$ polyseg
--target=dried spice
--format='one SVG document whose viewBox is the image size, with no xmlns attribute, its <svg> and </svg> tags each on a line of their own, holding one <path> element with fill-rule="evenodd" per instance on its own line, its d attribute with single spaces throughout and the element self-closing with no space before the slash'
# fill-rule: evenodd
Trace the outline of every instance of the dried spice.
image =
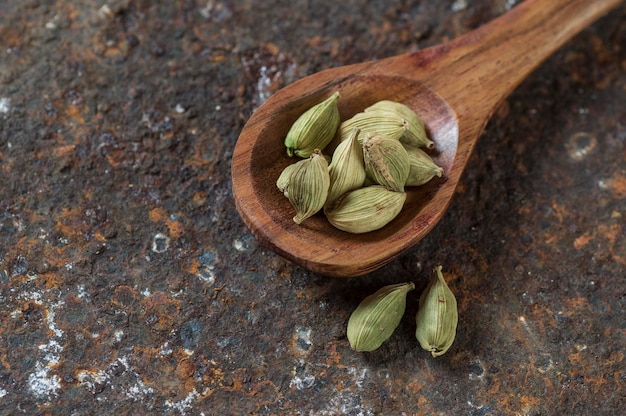
<svg viewBox="0 0 626 416">
<path fill-rule="evenodd" d="M 292 219 L 298 224 L 310 217 L 319 211 L 323 207 L 327 197 L 330 184 L 330 180 L 327 161 L 319 150 L 315 150 L 308 159 L 297 162 L 288 177 L 287 197 L 296 210 L 296 216 Z"/>
<path fill-rule="evenodd" d="M 443 355 L 451 346 L 455 338 L 458 319 L 457 303 L 454 295 L 447 285 L 442 273 L 442 265 L 435 268 L 435 276 L 422 294 L 419 301 L 419 308 L 416 317 L 416 337 L 423 349 L 430 351 L 433 357 Z"/>
<path fill-rule="evenodd" d="M 366 177 L 362 149 L 357 139 L 360 131 L 359 129 L 354 129 L 350 137 L 336 148 L 333 154 L 332 160 L 329 166 L 330 180 L 330 187 L 327 200 L 327 204 L 333 202 L 342 195 L 348 192 L 362 187 Z"/>
<path fill-rule="evenodd" d="M 405 311 L 407 293 L 415 288 L 412 282 L 385 286 L 363 300 L 352 314 L 348 322 L 347 335 L 351 348 L 357 351 L 369 352 L 377 349 L 390 337 L 399 324 Z"/>
<path fill-rule="evenodd" d="M 291 127 L 286 136 L 284 143 L 287 149 L 287 154 L 291 156 L 295 155 L 304 158 L 309 157 L 315 149 L 324 149 L 336 134 L 340 121 L 340 117 L 337 105 L 337 102 L 340 96 L 338 92 L 335 93 L 322 102 L 312 107 L 300 116 Z"/>
</svg>

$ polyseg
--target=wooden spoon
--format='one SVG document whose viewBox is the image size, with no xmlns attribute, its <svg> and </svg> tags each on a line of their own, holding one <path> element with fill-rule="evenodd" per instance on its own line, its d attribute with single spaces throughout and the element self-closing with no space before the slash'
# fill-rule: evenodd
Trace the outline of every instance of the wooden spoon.
<svg viewBox="0 0 626 416">
<path fill-rule="evenodd" d="M 258 108 L 243 129 L 236 145 L 232 161 L 232 182 L 236 206 L 243 220 L 260 243 L 307 269 L 326 275 L 351 277 L 361 275 L 383 266 L 424 237 L 440 219 L 449 205 L 458 181 L 479 136 L 498 105 L 533 69 L 574 35 L 619 4 L 622 0 L 527 0 L 493 21 L 450 42 L 424 50 L 385 59 L 326 70 L 302 79 L 280 90 Z M 294 209 L 274 184 L 282 169 L 297 160 L 287 156 L 283 142 L 287 131 L 300 114 L 336 91 L 340 91 L 339 109 L 343 121 L 378 100 L 387 99 L 405 103 L 424 119 L 430 136 L 436 145 L 435 161 L 444 168 L 444 177 L 418 188 L 407 188 L 408 198 L 400 215 L 384 228 L 370 233 L 354 235 L 333 228 L 321 213 L 298 225 L 293 222 Z"/>
</svg>

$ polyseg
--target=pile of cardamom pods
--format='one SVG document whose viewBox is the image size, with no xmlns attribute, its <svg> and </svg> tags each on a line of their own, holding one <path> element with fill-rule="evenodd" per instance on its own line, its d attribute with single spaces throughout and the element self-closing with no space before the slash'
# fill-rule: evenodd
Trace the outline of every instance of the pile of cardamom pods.
<svg viewBox="0 0 626 416">
<path fill-rule="evenodd" d="M 367 352 L 376 350 L 389 338 L 398 326 L 405 311 L 407 293 L 416 288 L 413 282 L 398 284 L 386 286 L 364 299 L 352 314 L 348 322 L 347 335 L 351 348 L 357 351 Z M 451 347 L 455 338 L 458 319 L 457 303 L 454 295 L 447 285 L 442 273 L 442 266 L 436 266 L 435 271 L 435 277 L 431 280 L 419 299 L 419 307 L 416 317 L 416 329 L 415 336 L 423 349 L 430 352 L 435 357 L 442 355 Z"/>
<path fill-rule="evenodd" d="M 296 156 L 304 159 L 290 165 L 283 170 L 276 183 L 277 187 L 289 200 L 297 213 L 292 219 L 298 224 L 322 210 L 331 224 L 337 228 L 352 233 L 364 233 L 382 228 L 396 217 L 401 210 L 406 199 L 405 186 L 418 186 L 426 183 L 436 176 L 441 178 L 443 171 L 422 148 L 432 149 L 435 145 L 427 136 L 423 121 L 407 106 L 401 103 L 385 100 L 377 102 L 351 118 L 341 122 L 337 104 L 340 94 L 336 92 L 325 100 L 306 111 L 294 122 L 287 134 L 284 142 L 289 156 Z M 335 147 L 330 162 L 322 151 L 328 147 Z"/>
</svg>

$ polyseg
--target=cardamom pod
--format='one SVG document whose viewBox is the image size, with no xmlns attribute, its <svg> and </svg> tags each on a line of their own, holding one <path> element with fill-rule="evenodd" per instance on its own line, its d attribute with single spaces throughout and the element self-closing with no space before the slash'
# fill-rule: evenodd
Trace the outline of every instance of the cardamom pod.
<svg viewBox="0 0 626 416">
<path fill-rule="evenodd" d="M 407 151 L 409 162 L 409 173 L 405 186 L 419 186 L 428 182 L 436 176 L 441 177 L 444 169 L 435 164 L 431 157 L 425 152 L 417 147 L 409 146 L 405 146 L 405 150 Z"/>
<path fill-rule="evenodd" d="M 338 130 L 341 141 L 346 140 L 350 135 L 354 128 L 359 128 L 361 131 L 359 138 L 360 143 L 364 137 L 373 135 L 382 136 L 398 140 L 403 136 L 407 129 L 408 125 L 406 121 L 395 114 L 381 111 L 371 111 L 366 113 L 364 112 L 358 113 L 351 118 L 341 123 Z"/>
<path fill-rule="evenodd" d="M 412 282 L 385 286 L 363 300 L 349 318 L 347 329 L 347 335 L 351 348 L 357 351 L 374 351 L 387 340 L 398 326 L 405 311 L 407 293 L 415 288 Z"/>
<path fill-rule="evenodd" d="M 400 141 L 408 145 L 430 148 L 434 148 L 434 143 L 428 138 L 424 123 L 418 115 L 405 104 L 388 100 L 381 100 L 371 106 L 366 108 L 363 112 L 373 112 L 377 111 L 382 112 L 388 112 L 397 115 L 406 121 L 406 130 L 400 138 Z"/>
<path fill-rule="evenodd" d="M 366 174 L 377 183 L 397 192 L 403 192 L 405 184 L 409 174 L 409 158 L 406 150 L 398 140 L 382 136 L 368 136 L 363 139 L 362 143 L 365 168 Z"/>
<path fill-rule="evenodd" d="M 289 184 L 290 176 L 296 166 L 298 162 L 297 163 L 293 163 L 287 166 L 281 173 L 279 177 L 276 182 L 277 188 L 283 193 L 285 197 L 288 197 L 288 188 Z"/>
<path fill-rule="evenodd" d="M 416 337 L 423 349 L 430 352 L 434 358 L 443 354 L 449 349 L 453 342 L 455 337 L 458 320 L 458 316 L 456 299 L 446 283 L 442 273 L 442 267 L 438 265 L 435 269 L 436 276 L 430 282 L 425 290 L 422 294 L 419 301 L 419 308 L 416 317 Z"/>
<path fill-rule="evenodd" d="M 296 216 L 292 219 L 298 224 L 310 217 L 319 211 L 323 207 L 327 197 L 330 184 L 330 180 L 327 161 L 321 152 L 316 148 L 308 159 L 297 162 L 288 177 L 287 197 L 296 210 Z"/>
<path fill-rule="evenodd" d="M 332 160 L 329 166 L 330 180 L 330 188 L 328 193 L 327 204 L 331 203 L 346 192 L 362 187 L 366 176 L 363 158 L 362 148 L 357 139 L 360 129 L 354 129 L 350 137 L 338 145 L 333 154 Z"/>
<path fill-rule="evenodd" d="M 337 105 L 337 102 L 340 96 L 339 91 L 335 93 L 322 102 L 312 107 L 302 114 L 293 124 L 287 134 L 284 143 L 287 149 L 287 153 L 290 157 L 294 155 L 304 158 L 309 157 L 315 149 L 319 149 L 323 150 L 334 137 L 340 123 L 340 117 Z"/>
<path fill-rule="evenodd" d="M 338 229 L 355 234 L 370 232 L 381 228 L 394 219 L 401 210 L 406 198 L 406 193 L 391 191 L 382 186 L 376 185 L 351 191 L 338 198 L 334 203 L 325 207 L 324 211 L 329 222 Z"/>
</svg>

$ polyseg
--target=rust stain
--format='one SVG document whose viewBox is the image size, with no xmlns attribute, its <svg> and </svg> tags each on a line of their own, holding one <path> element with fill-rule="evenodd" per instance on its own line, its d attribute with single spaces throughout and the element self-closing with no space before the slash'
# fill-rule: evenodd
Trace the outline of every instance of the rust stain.
<svg viewBox="0 0 626 416">
<path fill-rule="evenodd" d="M 619 173 L 617 173 L 610 182 L 610 188 L 614 197 L 621 200 L 626 198 L 626 176 Z"/>
<path fill-rule="evenodd" d="M 220 389 L 226 392 L 229 392 L 231 397 L 235 394 L 241 394 L 248 397 L 254 397 L 257 410 L 275 403 L 279 401 L 283 396 L 280 389 L 272 382 L 268 380 L 263 380 L 255 382 L 253 377 L 248 374 L 248 370 L 244 368 L 240 368 L 232 371 L 233 382 L 231 386 L 225 386 Z"/>
<path fill-rule="evenodd" d="M 199 260 L 195 258 L 190 258 L 192 259 L 183 259 L 184 263 L 182 267 L 182 269 L 189 273 L 194 275 L 198 273 L 200 269 L 200 264 Z"/>
<path fill-rule="evenodd" d="M 576 366 L 580 366 L 584 365 L 586 359 L 587 359 L 580 351 L 568 355 L 568 361 L 572 364 Z"/>
<path fill-rule="evenodd" d="M 178 321 L 178 317 L 180 313 L 181 305 L 181 301 L 176 299 L 169 298 L 167 294 L 163 292 L 156 292 L 149 297 L 146 302 L 146 310 L 143 315 L 143 319 L 148 321 L 154 330 L 165 331 L 173 329 Z"/>
<path fill-rule="evenodd" d="M 136 307 L 138 299 L 138 294 L 136 290 L 129 286 L 123 285 L 116 287 L 113 295 L 111 299 L 111 304 L 123 310 L 134 310 Z"/>
<path fill-rule="evenodd" d="M 167 227 L 168 227 L 169 235 L 174 238 L 179 238 L 184 235 L 185 232 L 184 227 L 178 220 L 173 220 L 169 219 L 166 223 Z"/>
<path fill-rule="evenodd" d="M 167 217 L 167 213 L 166 212 L 163 208 L 159 207 L 152 209 L 149 213 L 149 219 L 153 222 L 161 222 L 165 221 Z"/>
<path fill-rule="evenodd" d="M 207 199 L 207 193 L 204 191 L 199 191 L 195 193 L 194 194 L 192 198 L 193 203 L 198 206 L 199 205 L 206 203 Z"/>
<path fill-rule="evenodd" d="M 73 154 L 75 150 L 75 145 L 71 144 L 72 145 L 67 145 L 55 148 L 54 153 L 56 157 L 61 157 L 73 155 Z"/>
<path fill-rule="evenodd" d="M 65 112 L 67 117 L 74 122 L 78 124 L 84 124 L 85 120 L 82 116 L 81 108 L 77 105 L 75 104 L 71 104 L 65 107 Z"/>
<path fill-rule="evenodd" d="M 193 390 L 196 385 L 196 380 L 192 377 L 198 368 L 197 364 L 194 359 L 187 356 L 183 356 L 185 357 L 180 358 L 176 365 L 173 373 L 178 379 L 183 382 L 185 392 L 189 392 Z"/>
<path fill-rule="evenodd" d="M 614 245 L 616 241 L 618 236 L 621 234 L 622 230 L 620 224 L 613 224 L 607 225 L 603 224 L 598 227 L 598 232 L 605 236 L 609 241 L 611 245 Z"/>
<path fill-rule="evenodd" d="M 523 396 L 519 398 L 520 406 L 521 410 L 525 413 L 528 413 L 535 406 L 542 402 L 539 398 L 531 396 Z"/>
<path fill-rule="evenodd" d="M 546 234 L 544 238 L 544 241 L 548 244 L 553 244 L 558 242 L 559 240 L 559 239 L 558 235 L 554 234 Z"/>
<path fill-rule="evenodd" d="M 579 250 L 585 246 L 592 240 L 593 240 L 593 236 L 588 232 L 587 232 L 575 239 L 574 243 L 574 247 L 578 250 Z"/>
<path fill-rule="evenodd" d="M 208 382 L 213 385 L 221 385 L 224 381 L 225 378 L 223 370 L 214 366 L 217 364 L 214 360 L 211 360 L 210 363 L 212 366 L 207 373 L 203 374 L 203 381 Z"/>
<path fill-rule="evenodd" d="M 337 351 L 337 343 L 333 342 L 328 345 L 326 349 L 326 366 L 333 368 L 347 368 L 341 362 L 342 355 Z"/>
<path fill-rule="evenodd" d="M 177 220 L 172 219 L 165 210 L 161 207 L 153 208 L 149 213 L 149 219 L 153 222 L 162 222 L 167 226 L 168 230 L 169 236 L 173 238 L 180 238 L 185 232 L 184 226 Z"/>
<path fill-rule="evenodd" d="M 575 310 L 576 311 L 581 311 L 585 310 L 587 311 L 591 309 L 588 299 L 581 297 L 575 297 L 565 301 L 569 306 L 568 311 L 563 312 L 567 315 L 573 314 Z"/>
<path fill-rule="evenodd" d="M 563 223 L 565 217 L 567 217 L 571 216 L 571 213 L 567 210 L 565 206 L 557 203 L 558 202 L 554 202 L 550 205 L 554 211 L 556 216 L 559 223 Z"/>
<path fill-rule="evenodd" d="M 621 263 L 626 265 L 626 260 L 620 250 L 619 246 L 621 241 L 620 237 L 623 233 L 623 229 L 620 223 L 614 223 L 610 224 L 599 224 L 594 233 L 586 232 L 574 240 L 574 248 L 579 250 L 587 246 L 590 242 L 599 238 L 603 241 L 605 238 L 608 242 L 608 246 L 604 243 L 601 244 L 602 250 L 610 254 L 612 258 Z M 615 219 L 619 219 L 621 217 L 615 217 Z"/>
</svg>

